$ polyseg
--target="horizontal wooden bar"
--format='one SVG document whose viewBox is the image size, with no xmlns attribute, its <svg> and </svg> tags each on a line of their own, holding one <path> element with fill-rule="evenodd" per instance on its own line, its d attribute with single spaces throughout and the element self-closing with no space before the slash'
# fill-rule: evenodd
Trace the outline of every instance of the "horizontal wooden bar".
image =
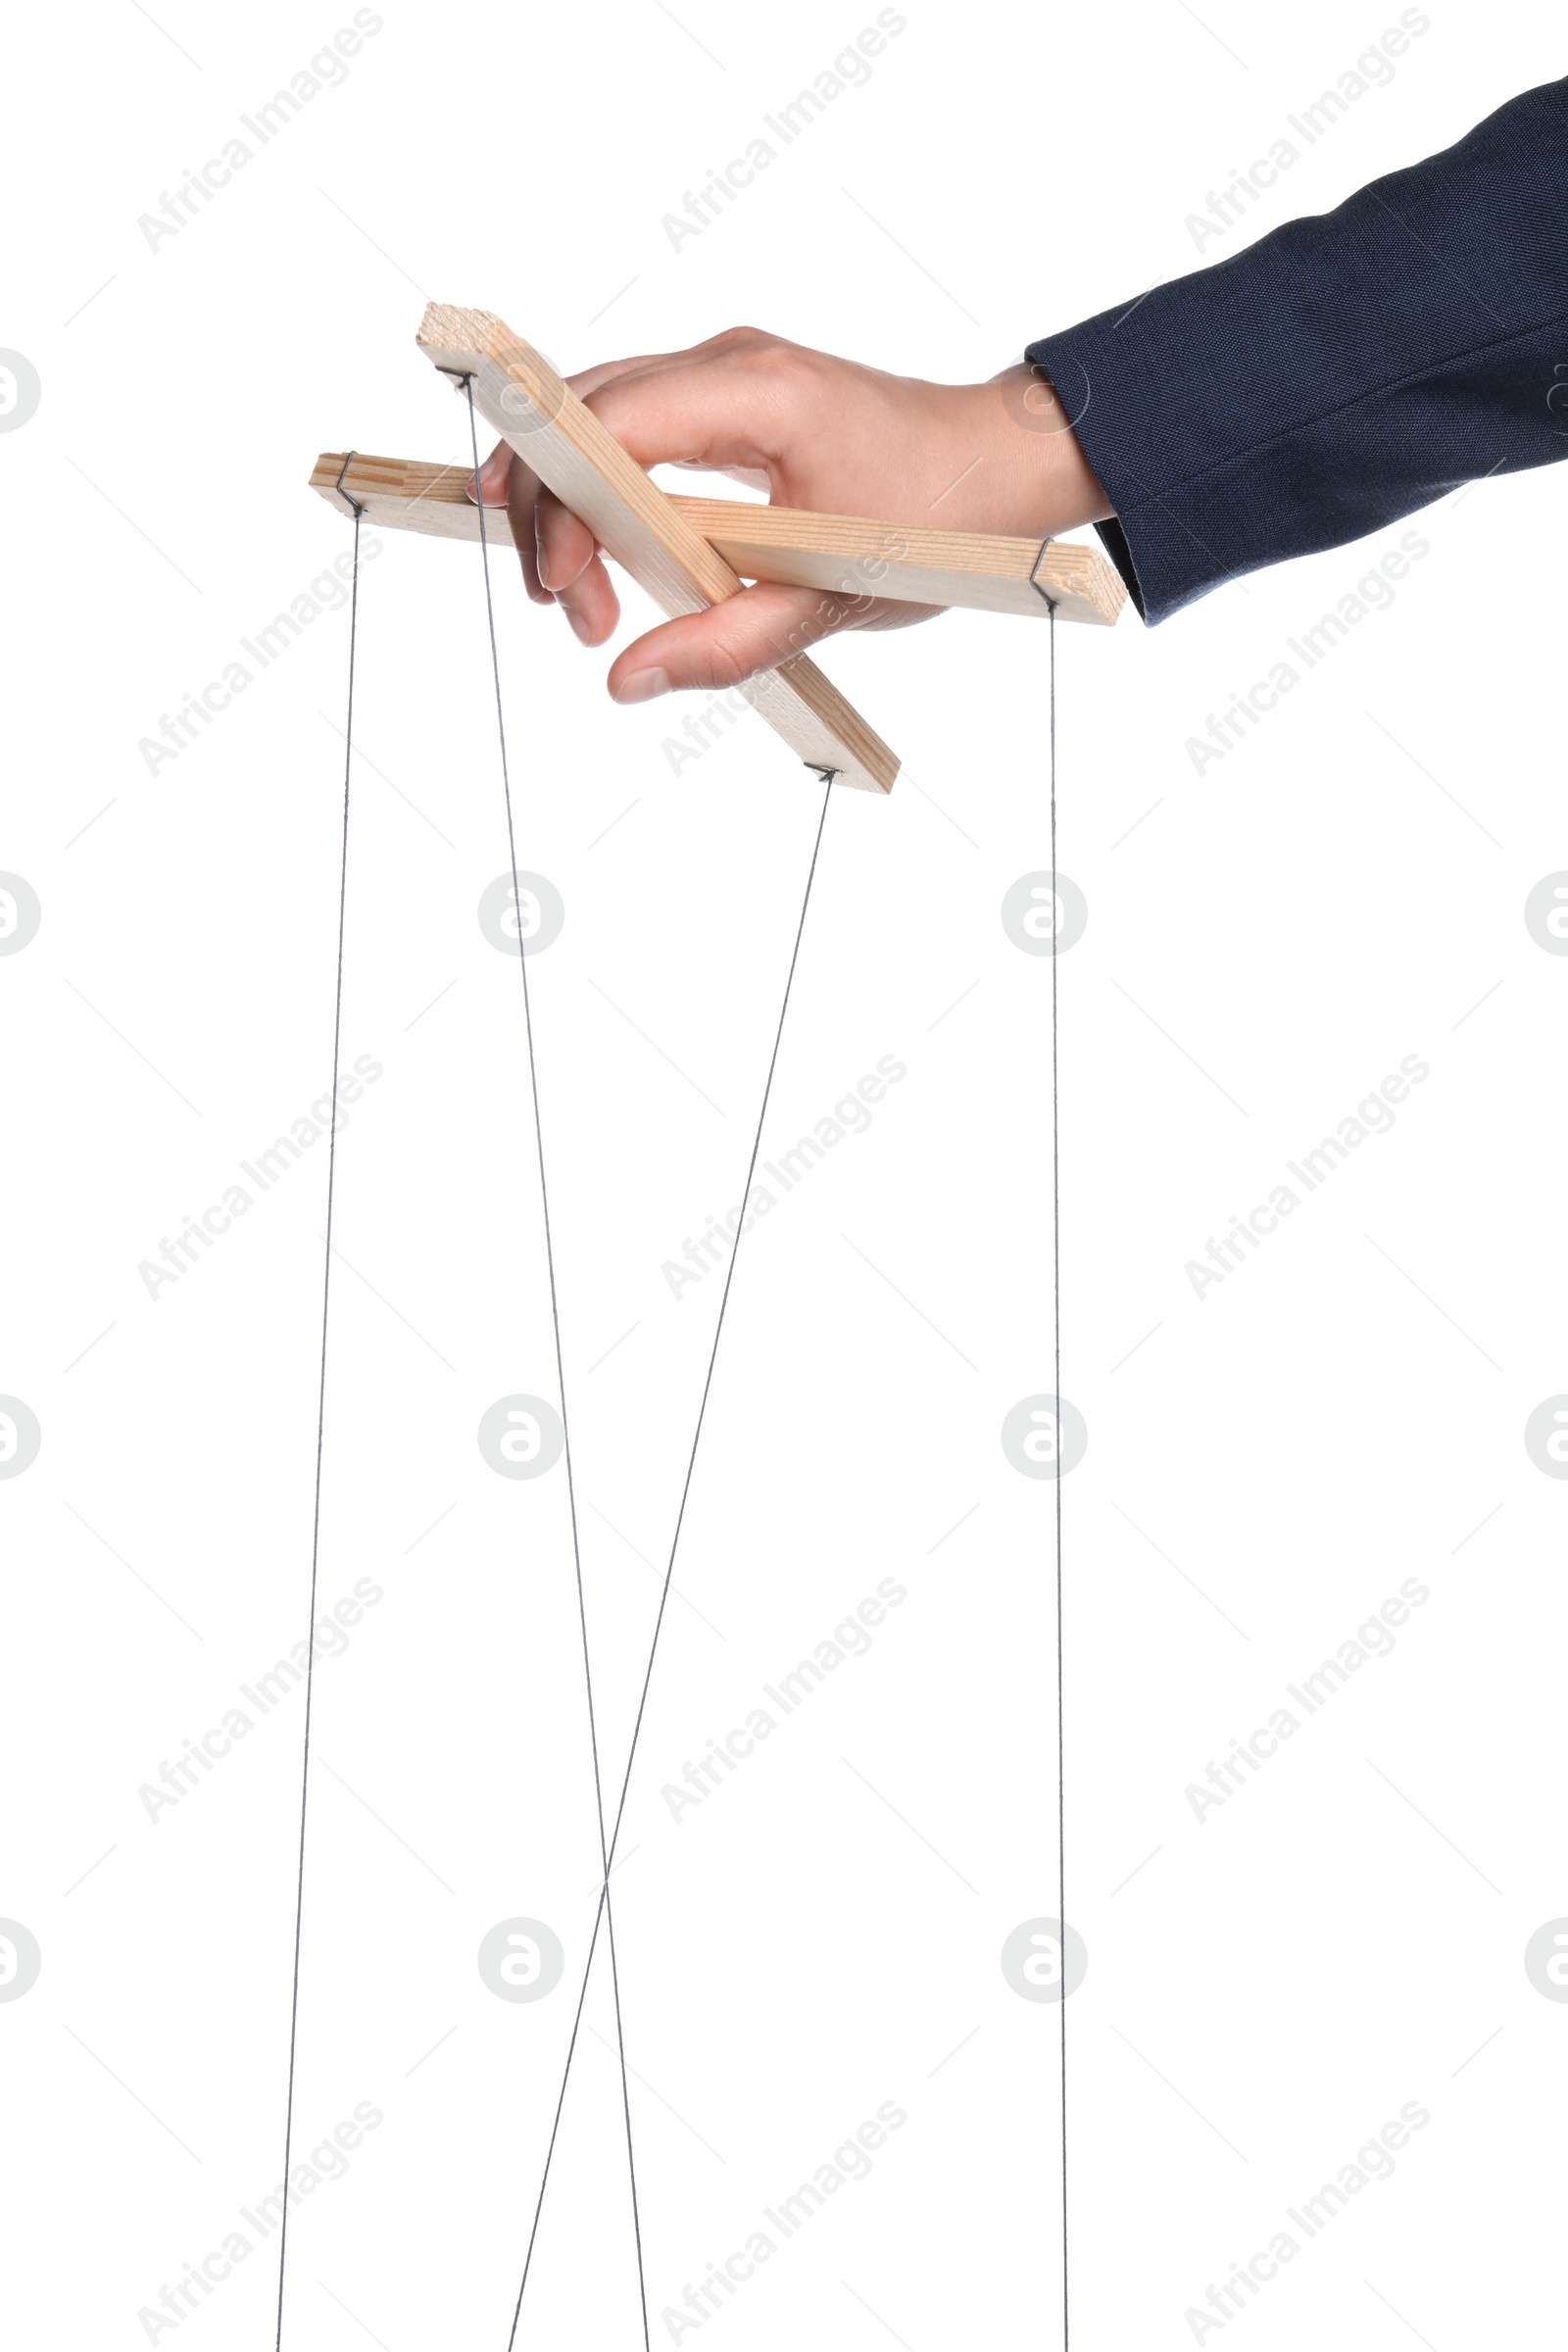
<svg viewBox="0 0 1568 2352">
<path fill-rule="evenodd" d="M 668 505 L 742 577 L 923 604 L 1046 617 L 1053 604 L 1060 618 L 1111 626 L 1126 601 L 1126 588 L 1109 561 L 1090 547 L 1059 540 L 1039 541 L 889 523 L 766 505 L 665 494 Z M 447 466 L 355 454 L 344 485 L 382 526 L 477 541 L 478 511 L 466 492 L 472 466 Z M 319 457 L 311 485 L 331 499 L 346 460 L 341 453 Z M 486 532 L 493 541 L 512 543 L 505 508 L 486 509 Z"/>
</svg>

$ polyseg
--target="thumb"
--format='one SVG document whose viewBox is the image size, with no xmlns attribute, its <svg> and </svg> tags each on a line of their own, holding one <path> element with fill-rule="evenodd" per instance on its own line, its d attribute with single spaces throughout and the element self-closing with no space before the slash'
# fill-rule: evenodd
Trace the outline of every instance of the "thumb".
<svg viewBox="0 0 1568 2352">
<path fill-rule="evenodd" d="M 678 689 L 727 689 L 799 654 L 844 626 L 858 600 L 815 590 L 760 582 L 703 612 L 671 619 L 642 635 L 618 656 L 606 680 L 612 697 L 621 703 L 643 702 Z"/>
<path fill-rule="evenodd" d="M 477 476 L 470 475 L 466 485 L 466 494 L 470 501 L 491 506 L 507 505 L 509 474 L 513 453 L 509 444 L 504 440 L 499 442 L 482 464 Z"/>
</svg>

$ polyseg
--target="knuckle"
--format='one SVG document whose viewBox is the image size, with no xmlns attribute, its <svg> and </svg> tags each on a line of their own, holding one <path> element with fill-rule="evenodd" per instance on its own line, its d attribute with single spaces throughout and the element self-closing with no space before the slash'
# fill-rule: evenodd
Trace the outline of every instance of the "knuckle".
<svg viewBox="0 0 1568 2352">
<path fill-rule="evenodd" d="M 700 666 L 708 673 L 698 682 L 720 691 L 735 688 L 763 664 L 757 659 L 747 659 L 739 646 L 722 638 L 711 645 Z"/>
</svg>

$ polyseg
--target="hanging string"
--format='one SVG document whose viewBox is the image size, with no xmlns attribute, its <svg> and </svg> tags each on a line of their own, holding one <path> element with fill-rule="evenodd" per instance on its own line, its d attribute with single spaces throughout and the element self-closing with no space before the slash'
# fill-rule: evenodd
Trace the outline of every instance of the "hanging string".
<svg viewBox="0 0 1568 2352">
<path fill-rule="evenodd" d="M 1058 969 L 1059 904 L 1057 878 L 1056 676 L 1055 605 L 1049 607 L 1049 766 L 1051 864 L 1054 916 L 1051 997 L 1053 1300 L 1054 1304 L 1054 1387 L 1057 1423 L 1057 1473 L 1054 1483 L 1056 1702 L 1057 1719 L 1058 1904 L 1057 1920 L 1060 1936 L 1061 1996 L 1059 2002 L 1060 2125 L 1063 2352 L 1069 2352 L 1069 2251 L 1065 1848 L 1063 1592 L 1061 1425 L 1060 1173 Z"/>
<path fill-rule="evenodd" d="M 508 2341 L 514 2351 L 601 1928 L 607 1929 L 615 2020 L 645 2352 L 652 2352 L 611 1880 L 672 1582 L 739 1250 L 737 1233 L 721 1296 L 612 1829 L 607 1832 L 525 949 L 519 933 L 520 973 L 603 1878 Z M 281 2215 L 274 2352 L 281 2351 L 296 2082 L 339 1080 L 362 507 L 342 488 L 354 452 L 342 466 L 337 487 L 355 515 L 318 1421 Z M 836 771 L 819 769 L 825 788 L 743 1191 L 750 1200 Z M 1060 1420 L 1061 1305 L 1060 1305 L 1059 1016 L 1056 955 L 1052 955 L 1052 1141 L 1053 1194 L 1054 1377 Z M 1058 1919 L 1066 1951 L 1062 1500 L 1059 1461 L 1054 1505 L 1057 1701 Z M 477 506 L 514 902 L 521 905 L 483 503 Z M 1066 1992 L 1059 2003 L 1063 2352 L 1068 2352 L 1068 2156 Z M 1049 598 L 1049 777 L 1053 904 L 1057 903 L 1055 608 Z M 471 372 L 459 378 L 467 398 L 475 478 L 480 468 Z"/>
<path fill-rule="evenodd" d="M 609 1893 L 612 1847 L 606 1842 L 606 1823 L 559 1309 L 525 948 L 520 929 L 520 895 L 484 507 L 476 496 L 514 901 L 519 911 L 519 962 L 557 1374 L 561 1404 L 564 1460 L 602 1871 L 600 1908 L 607 1927 L 645 2352 L 651 2352 L 646 2282 L 614 1928 Z M 461 379 L 468 406 L 476 494 L 480 467 L 472 379 L 469 372 Z M 552 2151 L 560 2117 L 559 2101 L 550 2144 Z"/>
<path fill-rule="evenodd" d="M 337 1096 L 342 1019 L 345 928 L 361 525 L 365 509 L 341 488 L 354 453 L 348 453 L 336 485 L 354 511 L 354 531 L 338 927 L 333 1021 L 331 1117 L 327 1169 L 317 1447 L 314 1496 L 301 1785 L 281 2215 L 280 2219 L 274 2352 L 281 2350 L 289 2212 L 289 2180 L 294 2119 L 303 1917 L 303 1891 L 307 1830 L 324 1437 L 328 1320 L 335 1191 L 335 1158 L 338 1123 Z"/>
<path fill-rule="evenodd" d="M 609 1880 L 616 1850 L 666 1608 L 739 1250 L 737 1232 L 720 1298 L 711 1346 L 614 1821 L 606 1855 L 605 1870 L 528 2240 L 507 2352 L 514 2351 L 567 2086 L 575 2053 L 601 1923 L 609 1921 Z M 836 771 L 820 769 L 825 788 L 777 1024 L 742 1195 L 743 1205 L 750 1200 L 757 1163 Z"/>
</svg>

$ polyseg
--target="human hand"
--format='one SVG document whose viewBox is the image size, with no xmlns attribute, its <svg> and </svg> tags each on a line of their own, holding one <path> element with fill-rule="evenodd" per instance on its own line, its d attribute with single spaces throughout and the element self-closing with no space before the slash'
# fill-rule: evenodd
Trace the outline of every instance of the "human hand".
<svg viewBox="0 0 1568 2352">
<path fill-rule="evenodd" d="M 565 380 L 644 468 L 662 463 L 718 471 L 769 492 L 772 504 L 900 523 L 1043 538 L 1108 515 L 1110 508 L 1050 386 L 1025 362 L 985 383 L 952 386 L 888 374 L 743 326 L 684 352 L 602 364 Z M 845 627 L 888 629 L 930 617 L 934 608 L 759 582 L 714 607 L 657 625 L 624 649 L 609 670 L 608 689 L 620 702 L 637 702 L 680 687 L 728 688 Z M 506 506 L 531 600 L 559 603 L 583 645 L 608 641 L 620 615 L 618 599 L 591 530 L 541 484 L 525 461 L 502 441 L 482 466 L 478 479 L 484 504 Z"/>
</svg>

